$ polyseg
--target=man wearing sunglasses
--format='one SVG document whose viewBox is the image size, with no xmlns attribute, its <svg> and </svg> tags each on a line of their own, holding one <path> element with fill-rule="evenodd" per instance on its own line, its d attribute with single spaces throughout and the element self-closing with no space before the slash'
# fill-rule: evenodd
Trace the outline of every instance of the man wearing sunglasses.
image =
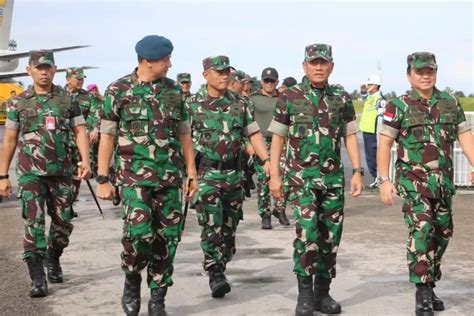
<svg viewBox="0 0 474 316">
<path fill-rule="evenodd" d="M 276 88 L 278 84 L 278 73 L 276 68 L 268 67 L 262 70 L 261 79 L 261 89 L 252 94 L 251 99 L 254 104 L 254 109 L 253 113 L 255 119 L 261 128 L 267 145 L 267 150 L 270 150 L 272 134 L 268 131 L 268 127 L 273 117 L 275 106 L 279 96 L 279 92 Z M 278 219 L 281 225 L 286 226 L 290 225 L 285 212 L 286 204 L 284 200 L 280 201 L 274 200 L 274 208 L 272 212 L 271 207 L 271 197 L 268 185 L 268 180 L 261 166 L 258 162 L 256 165 L 257 177 L 257 185 L 258 207 L 259 214 L 262 219 L 261 229 L 272 229 L 271 218 L 272 213 Z M 282 155 L 283 161 L 286 155 Z"/>
</svg>

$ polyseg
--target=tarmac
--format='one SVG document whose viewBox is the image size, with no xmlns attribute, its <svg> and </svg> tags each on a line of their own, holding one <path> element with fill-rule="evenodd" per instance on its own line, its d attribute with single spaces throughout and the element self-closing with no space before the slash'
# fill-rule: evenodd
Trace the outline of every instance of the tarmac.
<svg viewBox="0 0 474 316">
<path fill-rule="evenodd" d="M 49 284 L 49 297 L 32 299 L 28 296 L 30 284 L 26 264 L 21 261 L 23 226 L 17 199 L 4 199 L 0 206 L 0 277 L 0 315 L 123 315 L 120 303 L 124 279 L 120 266 L 122 224 L 119 207 L 114 207 L 109 201 L 100 201 L 105 215 L 105 221 L 100 215 L 87 187 L 83 184 L 75 209 L 80 216 L 72 220 L 75 226 L 69 246 L 61 258 L 65 279 L 63 284 Z M 166 308 L 170 315 L 293 315 L 297 297 L 296 277 L 293 272 L 292 245 L 295 235 L 291 207 L 286 210 L 292 223 L 290 227 L 281 227 L 273 217 L 273 230 L 261 230 L 255 192 L 244 204 L 244 219 L 237 229 L 237 252 L 233 261 L 228 264 L 226 274 L 232 285 L 232 291 L 222 299 L 213 299 L 210 294 L 207 277 L 203 272 L 200 245 L 200 231 L 194 210 L 189 211 L 184 234 L 175 258 L 174 285 L 168 289 Z M 401 210 L 401 200 L 397 197 L 393 206 L 382 206 L 377 191 L 365 190 L 362 196 L 355 199 L 346 194 L 344 231 L 337 259 L 337 276 L 332 285 L 331 294 L 342 305 L 343 315 L 413 315 L 415 307 L 414 286 L 409 283 L 405 247 L 407 232 Z M 444 258 L 442 280 L 437 283 L 436 292 L 445 302 L 446 310 L 438 315 L 474 315 L 474 278 L 473 215 L 474 190 L 460 190 L 454 198 L 454 234 Z M 149 291 L 143 281 L 141 315 L 146 315 Z M 349 179 L 350 164 L 346 162 L 346 179 Z M 365 176 L 366 185 L 372 177 Z M 0 142 L 4 128 L 0 127 Z M 9 174 L 14 175 L 14 163 Z M 12 175 L 12 184 L 16 187 L 16 181 Z"/>
</svg>

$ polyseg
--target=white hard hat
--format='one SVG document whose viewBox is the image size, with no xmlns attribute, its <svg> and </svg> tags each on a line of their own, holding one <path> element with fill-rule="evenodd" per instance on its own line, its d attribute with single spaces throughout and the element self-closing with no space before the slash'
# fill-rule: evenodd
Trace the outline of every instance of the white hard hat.
<svg viewBox="0 0 474 316">
<path fill-rule="evenodd" d="M 382 81 L 379 75 L 375 74 L 372 74 L 368 79 L 366 83 L 368 85 L 370 84 L 377 85 L 381 86 L 382 85 Z"/>
</svg>

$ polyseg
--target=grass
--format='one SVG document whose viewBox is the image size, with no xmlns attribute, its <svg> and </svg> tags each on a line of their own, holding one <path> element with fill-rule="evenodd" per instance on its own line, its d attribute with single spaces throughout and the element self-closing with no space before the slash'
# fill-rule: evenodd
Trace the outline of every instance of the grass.
<svg viewBox="0 0 474 316">
<path fill-rule="evenodd" d="M 470 111 L 474 111 L 474 98 L 470 98 L 467 97 L 463 98 L 459 98 L 461 105 L 465 112 Z"/>
<path fill-rule="evenodd" d="M 474 111 L 474 98 L 470 98 L 467 97 L 463 98 L 459 98 L 461 105 L 465 112 L 472 111 Z M 356 113 L 361 113 L 362 111 L 363 106 L 363 102 L 358 100 L 353 100 L 353 102 Z"/>
</svg>

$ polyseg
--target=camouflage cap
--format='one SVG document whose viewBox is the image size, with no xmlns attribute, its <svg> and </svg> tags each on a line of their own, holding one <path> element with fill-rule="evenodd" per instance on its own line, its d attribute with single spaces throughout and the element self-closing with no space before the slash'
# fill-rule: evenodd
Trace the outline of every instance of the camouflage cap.
<svg viewBox="0 0 474 316">
<path fill-rule="evenodd" d="M 45 65 L 55 66 L 54 57 L 53 52 L 50 50 L 31 50 L 29 56 L 29 62 L 28 64 L 35 67 L 40 65 L 47 64 Z"/>
<path fill-rule="evenodd" d="M 232 72 L 231 75 L 230 79 L 234 81 L 237 81 L 242 82 L 246 78 L 246 74 L 241 70 L 236 70 Z"/>
<path fill-rule="evenodd" d="M 312 44 L 305 47 L 305 61 L 309 62 L 319 58 L 323 59 L 327 61 L 332 62 L 333 58 L 332 57 L 332 48 L 330 45 L 326 44 Z"/>
<path fill-rule="evenodd" d="M 436 61 L 435 55 L 431 53 L 427 52 L 416 52 L 407 56 L 407 62 L 408 66 L 414 68 L 418 69 L 420 68 L 429 67 L 435 69 L 439 68 L 438 67 Z"/>
<path fill-rule="evenodd" d="M 243 83 L 248 83 L 252 82 L 253 79 L 252 78 L 249 74 L 245 74 L 244 78 L 242 80 Z"/>
<path fill-rule="evenodd" d="M 75 77 L 73 78 L 81 79 L 86 78 L 85 74 L 83 69 L 78 67 L 71 67 L 73 68 L 68 68 L 66 72 L 66 78 Z"/>
<path fill-rule="evenodd" d="M 217 56 L 213 57 L 208 57 L 203 60 L 203 66 L 204 70 L 210 69 L 211 68 L 217 70 L 221 70 L 229 68 L 234 68 L 230 66 L 229 58 L 226 56 Z"/>
<path fill-rule="evenodd" d="M 191 74 L 187 73 L 181 73 L 177 74 L 177 81 L 180 82 L 190 82 L 191 80 Z"/>
</svg>

